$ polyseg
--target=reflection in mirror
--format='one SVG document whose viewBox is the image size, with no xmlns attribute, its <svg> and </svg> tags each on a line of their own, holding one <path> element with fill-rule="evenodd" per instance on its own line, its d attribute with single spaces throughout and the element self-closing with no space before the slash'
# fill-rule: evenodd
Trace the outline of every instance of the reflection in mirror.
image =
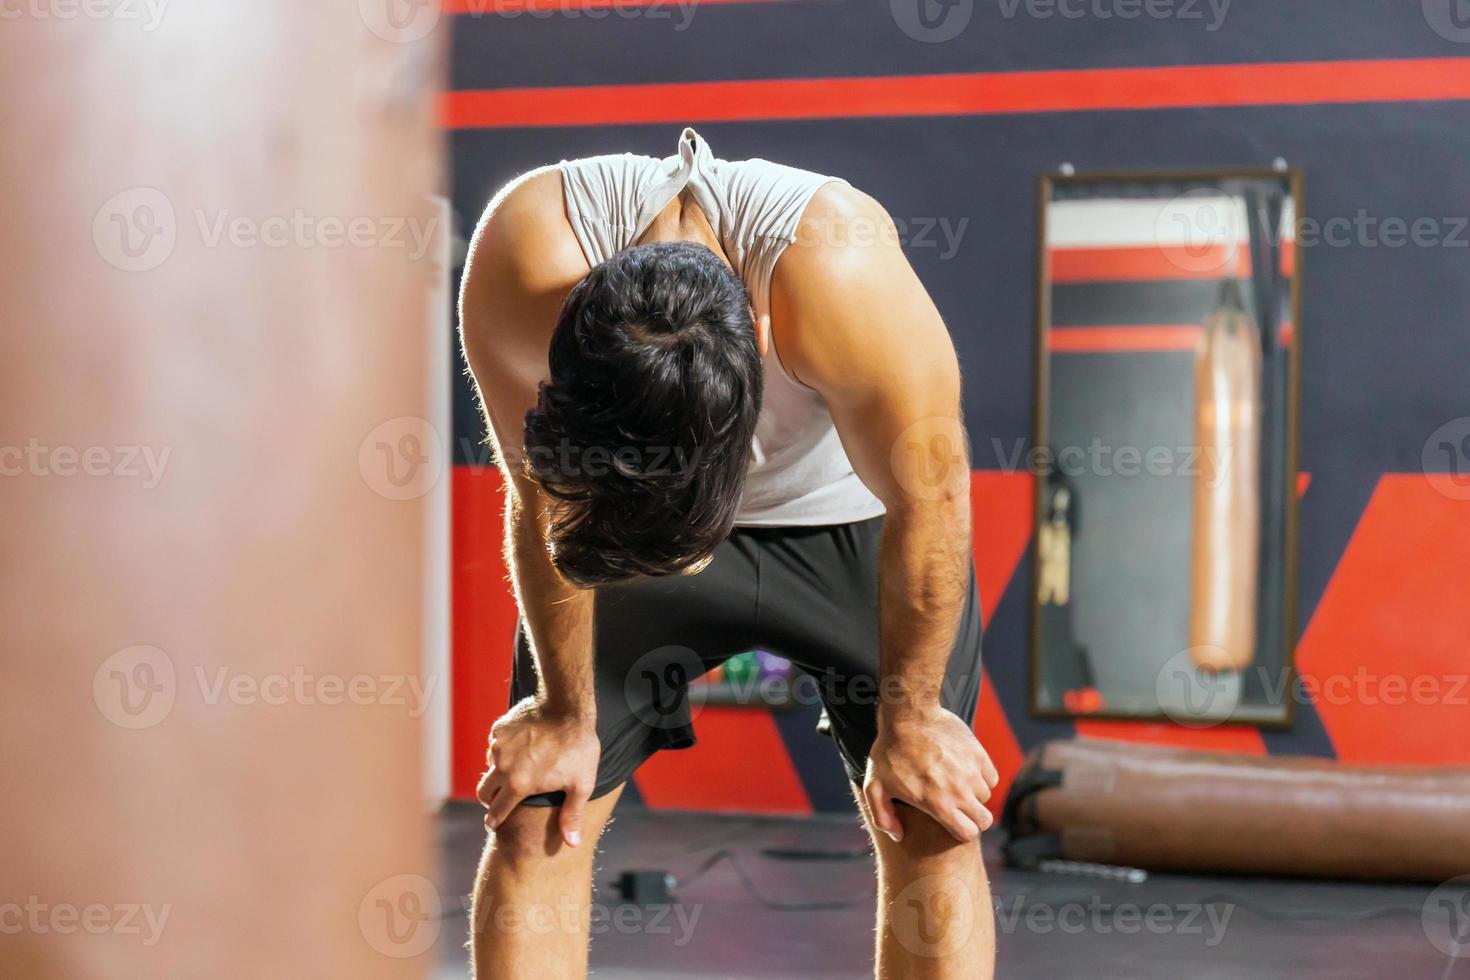
<svg viewBox="0 0 1470 980">
<path fill-rule="evenodd" d="M 1081 176 L 1043 180 L 1037 426 L 1037 521 L 1034 545 L 1033 706 L 1038 714 L 1135 718 L 1166 717 L 1189 724 L 1288 724 L 1294 600 L 1296 390 L 1299 312 L 1294 231 L 1299 210 L 1299 175 L 1269 171 L 1191 175 Z"/>
</svg>

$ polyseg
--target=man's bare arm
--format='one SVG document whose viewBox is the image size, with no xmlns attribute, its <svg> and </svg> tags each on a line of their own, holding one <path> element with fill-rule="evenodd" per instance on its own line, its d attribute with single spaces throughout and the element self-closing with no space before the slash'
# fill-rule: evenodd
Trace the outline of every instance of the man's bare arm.
<svg viewBox="0 0 1470 980">
<path fill-rule="evenodd" d="M 856 473 L 888 509 L 880 549 L 880 682 L 879 730 L 864 791 L 882 830 L 903 834 L 891 800 L 898 797 L 930 814 L 959 839 L 971 839 L 991 823 L 984 805 L 997 778 L 994 767 L 963 721 L 942 708 L 940 699 L 947 665 L 969 587 L 970 545 L 969 467 L 960 406 L 960 374 L 953 345 L 937 310 L 903 255 L 887 214 L 873 200 L 848 187 L 829 183 L 813 200 L 804 218 L 808 232 L 782 256 L 771 288 L 776 345 L 788 370 L 824 396 Z M 890 234 L 842 234 L 858 228 L 886 228 Z"/>
<path fill-rule="evenodd" d="M 582 807 L 593 789 L 598 759 L 591 654 L 594 593 L 567 585 L 555 571 L 546 545 L 547 497 L 524 473 L 522 439 L 524 414 L 535 405 L 538 385 L 547 375 L 546 354 L 549 335 L 565 295 L 587 269 L 562 211 L 559 173 L 552 169 L 525 177 L 493 201 L 471 242 L 460 297 L 461 340 L 498 461 L 504 473 L 506 558 L 540 682 L 537 696 L 516 706 L 492 728 L 488 770 L 480 786 L 480 799 L 487 807 L 486 825 L 494 829 L 526 795 L 564 790 L 568 797 L 561 814 L 562 836 L 575 847 L 579 840 Z"/>
</svg>

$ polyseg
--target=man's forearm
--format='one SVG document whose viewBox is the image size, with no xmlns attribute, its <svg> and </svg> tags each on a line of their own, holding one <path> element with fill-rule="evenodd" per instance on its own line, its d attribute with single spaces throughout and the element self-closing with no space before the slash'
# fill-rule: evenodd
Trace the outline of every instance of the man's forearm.
<svg viewBox="0 0 1470 980">
<path fill-rule="evenodd" d="M 519 606 L 540 681 L 538 698 L 549 710 L 591 722 L 595 709 L 591 655 L 594 596 L 592 591 L 566 585 L 552 566 L 539 518 L 526 493 L 508 492 L 506 511 L 506 556 Z"/>
<path fill-rule="evenodd" d="M 880 693 L 879 724 L 882 728 L 910 715 L 940 707 L 949 659 L 967 595 L 970 570 L 970 507 L 968 497 L 954 493 L 936 501 L 910 501 L 889 506 L 880 547 Z"/>
</svg>

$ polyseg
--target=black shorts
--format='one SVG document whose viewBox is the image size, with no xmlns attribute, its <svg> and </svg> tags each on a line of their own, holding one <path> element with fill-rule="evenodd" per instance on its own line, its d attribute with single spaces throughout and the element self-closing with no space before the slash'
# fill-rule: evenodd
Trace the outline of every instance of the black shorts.
<svg viewBox="0 0 1470 980">
<path fill-rule="evenodd" d="M 640 579 L 598 588 L 595 607 L 594 665 L 597 729 L 602 751 L 593 798 L 605 795 L 624 783 L 645 760 L 661 749 L 688 748 L 695 743 L 700 686 L 691 693 L 687 683 L 735 655 L 758 649 L 789 659 L 800 673 L 792 693 L 820 697 L 849 778 L 860 786 L 876 731 L 879 682 L 878 556 L 883 517 L 855 523 L 816 527 L 737 528 L 699 574 Z M 942 696 L 944 706 L 968 722 L 973 718 L 980 684 L 981 612 L 972 568 L 967 598 L 949 661 Z M 535 693 L 537 679 L 523 627 L 518 629 L 511 703 Z M 531 805 L 559 805 L 564 794 L 552 792 L 524 800 Z"/>
</svg>

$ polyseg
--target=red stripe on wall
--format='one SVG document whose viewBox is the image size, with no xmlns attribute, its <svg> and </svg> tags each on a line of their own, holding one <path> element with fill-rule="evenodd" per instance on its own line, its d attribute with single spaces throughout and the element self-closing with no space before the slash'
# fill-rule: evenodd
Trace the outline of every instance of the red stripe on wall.
<svg viewBox="0 0 1470 980">
<path fill-rule="evenodd" d="M 1112 326 L 1052 328 L 1048 331 L 1048 347 L 1053 353 L 1094 353 L 1194 351 L 1201 341 L 1203 330 L 1200 325 L 1152 325 L 1148 326 Z"/>
<path fill-rule="evenodd" d="M 439 119 L 446 129 L 711 122 L 740 120 L 932 116 L 1108 110 L 1470 99 L 1470 58 L 1285 63 L 851 78 L 790 79 L 453 91 L 440 95 Z"/>
<path fill-rule="evenodd" d="M 1146 246 L 1140 247 L 1061 248 L 1050 251 L 1051 282 L 1059 284 L 1128 281 L 1218 281 L 1227 267 L 1237 266 L 1242 276 L 1249 276 L 1249 259 L 1236 249 L 1223 246 L 1209 246 L 1196 249 L 1185 246 Z"/>
</svg>

